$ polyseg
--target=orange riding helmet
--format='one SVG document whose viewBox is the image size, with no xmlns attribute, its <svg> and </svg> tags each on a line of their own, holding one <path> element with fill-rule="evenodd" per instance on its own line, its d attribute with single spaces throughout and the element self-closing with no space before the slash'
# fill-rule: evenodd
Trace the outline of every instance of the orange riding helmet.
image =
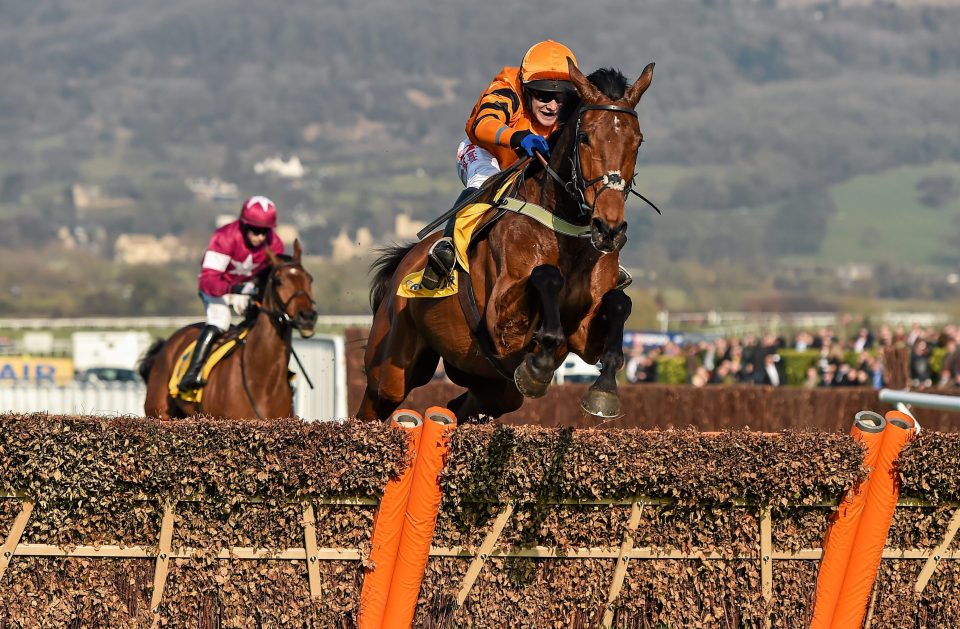
<svg viewBox="0 0 960 629">
<path fill-rule="evenodd" d="M 550 92 L 575 91 L 574 87 L 570 81 L 567 60 L 568 56 L 576 65 L 576 58 L 571 50 L 563 44 L 550 40 L 545 40 L 534 45 L 527 51 L 522 60 L 520 71 L 520 79 L 525 88 Z"/>
</svg>

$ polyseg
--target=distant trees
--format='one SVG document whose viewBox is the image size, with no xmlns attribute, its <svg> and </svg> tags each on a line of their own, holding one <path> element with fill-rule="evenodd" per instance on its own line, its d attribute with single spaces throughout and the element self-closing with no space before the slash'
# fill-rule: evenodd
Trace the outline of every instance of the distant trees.
<svg viewBox="0 0 960 629">
<path fill-rule="evenodd" d="M 764 240 L 767 251 L 776 256 L 795 254 L 805 255 L 816 254 L 825 235 L 829 219 L 836 213 L 836 207 L 830 195 L 820 190 L 810 190 L 798 194 L 788 199 L 781 204 L 768 225 Z"/>
<path fill-rule="evenodd" d="M 923 179 L 917 182 L 916 187 L 918 195 L 918 200 L 927 207 L 938 208 L 960 196 L 956 185 L 953 178 L 949 176 L 931 176 Z"/>
<path fill-rule="evenodd" d="M 454 197 L 437 180 L 456 182 L 452 155 L 473 100 L 501 66 L 517 64 L 531 41 L 529 25 L 572 46 L 586 70 L 613 64 L 634 79 L 648 60 L 658 62 L 654 84 L 638 108 L 645 137 L 643 164 L 677 170 L 656 196 L 666 214 L 641 225 L 631 218 L 631 255 L 671 263 L 690 258 L 707 265 L 726 259 L 754 269 L 765 255 L 816 253 L 833 209 L 825 190 L 858 175 L 904 165 L 960 160 L 960 136 L 955 131 L 960 98 L 960 8 L 871 5 L 854 7 L 828 1 L 813 7 L 784 9 L 774 0 L 654 0 L 634 6 L 611 0 L 531 0 L 520 5 L 503 0 L 438 8 L 433 0 L 285 2 L 282 8 L 233 0 L 157 0 L 121 6 L 117 0 L 86 0 L 81 10 L 66 3 L 5 3 L 0 24 L 0 83 L 17 88 L 0 90 L 0 230 L 2 247 L 41 247 L 52 242 L 59 227 L 94 223 L 112 235 L 124 231 L 207 235 L 216 214 L 236 207 L 196 201 L 182 183 L 187 176 L 219 177 L 237 184 L 243 193 L 261 192 L 276 197 L 282 212 L 322 213 L 326 223 L 310 216 L 300 222 L 311 251 L 325 251 L 331 234 L 366 226 L 378 235 L 391 231 L 397 210 L 422 220 L 437 215 Z M 256 177 L 250 170 L 255 162 L 276 153 L 300 156 L 312 172 L 299 182 Z M 75 183 L 97 185 L 108 196 L 135 199 L 135 204 L 74 212 L 61 194 Z M 952 178 L 931 177 L 917 185 L 916 198 L 931 208 L 948 206 L 960 193 Z M 397 189 L 397 180 L 422 167 L 426 182 Z M 952 226 L 943 232 L 944 265 L 960 231 Z M 597 25 L 597 14 L 616 14 L 618 19 Z"/>
</svg>

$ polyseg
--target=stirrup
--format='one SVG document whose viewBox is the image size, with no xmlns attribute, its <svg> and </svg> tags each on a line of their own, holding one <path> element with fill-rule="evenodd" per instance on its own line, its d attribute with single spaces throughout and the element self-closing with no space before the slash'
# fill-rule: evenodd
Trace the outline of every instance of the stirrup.
<svg viewBox="0 0 960 629">
<path fill-rule="evenodd" d="M 432 245 L 427 255 L 427 260 L 420 283 L 421 287 L 427 290 L 436 290 L 446 285 L 450 278 L 455 264 L 456 256 L 452 239 L 445 236 Z"/>
<path fill-rule="evenodd" d="M 181 391 L 192 391 L 203 388 L 207 383 L 202 377 L 202 373 L 198 373 L 195 377 L 188 373 L 183 377 L 178 385 L 178 389 Z"/>
<path fill-rule="evenodd" d="M 619 266 L 618 274 L 618 278 L 617 282 L 616 289 L 622 290 L 631 285 L 633 280 L 632 276 L 630 274 L 623 266 Z"/>
</svg>

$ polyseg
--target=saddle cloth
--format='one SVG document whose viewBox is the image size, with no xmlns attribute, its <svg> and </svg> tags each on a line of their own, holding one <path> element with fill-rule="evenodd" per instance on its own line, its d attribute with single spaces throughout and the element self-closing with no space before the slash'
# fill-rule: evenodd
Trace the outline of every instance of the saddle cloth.
<svg viewBox="0 0 960 629">
<path fill-rule="evenodd" d="M 508 191 L 523 172 L 517 171 L 503 181 L 490 202 L 473 203 L 465 206 L 457 213 L 454 231 L 454 239 L 457 266 L 469 272 L 468 250 L 474 233 L 490 218 L 489 213 L 499 205 Z M 452 280 L 441 288 L 431 291 L 424 289 L 420 286 L 423 271 L 419 270 L 404 277 L 399 284 L 396 294 L 401 297 L 416 298 L 439 298 L 457 294 L 458 288 L 459 273 L 454 269 Z"/>
<path fill-rule="evenodd" d="M 188 402 L 195 403 L 202 403 L 203 388 L 187 391 L 179 391 L 179 384 L 187 370 L 197 341 L 192 341 L 183 351 L 177 360 L 168 383 L 169 396 Z M 247 336 L 250 328 L 245 328 L 238 334 L 230 338 L 214 349 L 207 358 L 202 369 L 202 380 L 208 380 L 214 366 L 233 351 L 241 340 Z"/>
</svg>

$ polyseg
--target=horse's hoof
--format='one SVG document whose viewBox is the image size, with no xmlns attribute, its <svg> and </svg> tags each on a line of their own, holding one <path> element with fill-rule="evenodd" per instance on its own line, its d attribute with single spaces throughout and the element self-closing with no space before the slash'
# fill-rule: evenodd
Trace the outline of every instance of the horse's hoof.
<svg viewBox="0 0 960 629">
<path fill-rule="evenodd" d="M 586 412 L 592 415 L 605 418 L 611 418 L 619 416 L 620 412 L 620 401 L 617 393 L 590 389 L 581 401 L 581 408 Z"/>
<path fill-rule="evenodd" d="M 514 375 L 515 384 L 520 393 L 525 397 L 530 398 L 538 398 L 544 396 L 550 384 L 550 380 L 543 382 L 537 379 L 533 374 L 525 359 L 516 369 Z"/>
</svg>

